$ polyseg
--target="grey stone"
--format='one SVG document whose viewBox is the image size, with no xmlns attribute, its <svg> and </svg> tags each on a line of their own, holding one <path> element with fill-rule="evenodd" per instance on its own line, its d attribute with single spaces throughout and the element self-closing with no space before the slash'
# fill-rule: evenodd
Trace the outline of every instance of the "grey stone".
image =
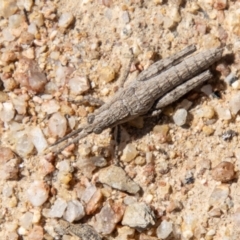
<svg viewBox="0 0 240 240">
<path fill-rule="evenodd" d="M 142 202 L 143 203 L 135 203 L 131 205 L 127 206 L 127 207 L 124 214 L 122 222 L 122 225 L 126 225 L 130 227 L 136 228 L 142 230 L 154 225 L 155 223 L 155 215 L 153 211 L 147 204 Z"/>
<path fill-rule="evenodd" d="M 122 168 L 114 166 L 110 166 L 101 170 L 99 173 L 99 181 L 104 184 L 106 184 L 116 189 L 123 191 L 125 191 L 132 194 L 136 194 L 140 189 L 139 185 L 138 185 L 133 181 L 129 178 Z"/>
</svg>

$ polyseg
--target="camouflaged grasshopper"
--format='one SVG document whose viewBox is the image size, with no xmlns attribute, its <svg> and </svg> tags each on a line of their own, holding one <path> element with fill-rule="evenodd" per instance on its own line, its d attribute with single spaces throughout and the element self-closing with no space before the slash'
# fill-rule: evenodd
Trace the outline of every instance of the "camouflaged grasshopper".
<svg viewBox="0 0 240 240">
<path fill-rule="evenodd" d="M 137 78 L 124 88 L 121 89 L 114 95 L 110 101 L 104 104 L 92 114 L 88 118 L 88 124 L 84 125 L 78 129 L 72 132 L 56 142 L 53 146 L 58 144 L 78 134 L 79 135 L 55 151 L 53 152 L 56 154 L 60 153 L 63 149 L 72 144 L 77 142 L 81 139 L 92 133 L 100 134 L 104 130 L 129 121 L 139 116 L 145 115 L 150 112 L 154 114 L 161 113 L 161 109 L 177 100 L 194 88 L 212 77 L 212 75 L 208 68 L 222 57 L 223 48 L 212 48 L 191 56 L 187 56 L 196 51 L 195 45 L 190 45 L 179 52 L 165 59 L 163 59 L 153 64 L 147 69 L 140 73 Z"/>
</svg>

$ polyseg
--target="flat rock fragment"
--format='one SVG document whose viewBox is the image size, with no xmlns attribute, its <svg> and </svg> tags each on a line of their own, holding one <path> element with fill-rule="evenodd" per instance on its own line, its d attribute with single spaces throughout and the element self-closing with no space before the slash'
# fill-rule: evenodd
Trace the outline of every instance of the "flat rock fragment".
<svg viewBox="0 0 240 240">
<path fill-rule="evenodd" d="M 62 220 L 60 220 L 59 225 L 61 225 L 57 227 L 56 226 L 55 231 L 61 235 L 68 234 L 79 237 L 82 240 L 101 240 L 102 238 L 94 229 L 93 227 L 87 224 L 72 224 Z"/>
<path fill-rule="evenodd" d="M 58 198 L 51 207 L 50 211 L 49 212 L 49 217 L 56 218 L 61 218 L 63 215 L 66 209 L 68 204 L 67 203 L 66 201 L 60 198 Z"/>
<path fill-rule="evenodd" d="M 223 184 L 222 185 L 216 186 L 211 195 L 209 201 L 209 205 L 213 207 L 219 207 L 221 211 L 223 207 L 227 198 L 229 195 L 229 187 L 227 185 Z"/>
<path fill-rule="evenodd" d="M 131 227 L 139 229 L 145 229 L 155 224 L 155 215 L 151 208 L 145 203 L 141 202 L 143 203 L 135 203 L 128 206 L 127 207 L 123 217 L 122 224 Z"/>
<path fill-rule="evenodd" d="M 85 216 L 84 206 L 78 201 L 76 200 L 71 200 L 73 201 L 69 201 L 67 205 L 66 211 L 65 211 L 63 216 L 66 221 L 71 222 L 79 220 Z"/>
<path fill-rule="evenodd" d="M 93 214 L 99 207 L 101 205 L 101 201 L 103 197 L 103 196 L 100 190 L 97 190 L 93 195 L 90 200 L 87 204 L 86 207 L 86 211 L 87 215 Z"/>
<path fill-rule="evenodd" d="M 101 170 L 99 173 L 99 181 L 104 184 L 106 184 L 121 191 L 125 191 L 131 194 L 136 194 L 140 189 L 139 185 L 138 185 L 133 181 L 129 178 L 122 168 L 114 166 L 110 166 Z"/>
<path fill-rule="evenodd" d="M 42 71 L 42 69 L 41 69 L 36 61 L 25 58 L 21 58 L 19 61 L 17 68 L 13 76 L 16 81 L 19 82 L 22 87 L 25 87 L 29 90 L 38 93 L 43 91 L 46 83 L 47 83 L 47 79 L 45 75 Z"/>
<path fill-rule="evenodd" d="M 125 206 L 124 205 L 120 203 L 116 203 L 109 201 L 101 210 L 95 217 L 93 225 L 97 232 L 101 233 L 105 235 L 110 234 L 115 230 L 117 224 L 122 218 L 125 208 Z"/>
</svg>

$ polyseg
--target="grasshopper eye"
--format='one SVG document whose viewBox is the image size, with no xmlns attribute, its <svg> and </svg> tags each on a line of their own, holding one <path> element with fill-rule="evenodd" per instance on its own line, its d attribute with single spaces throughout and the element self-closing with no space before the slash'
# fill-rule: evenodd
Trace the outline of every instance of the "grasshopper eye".
<svg viewBox="0 0 240 240">
<path fill-rule="evenodd" d="M 93 131 L 95 134 L 99 134 L 104 130 L 101 128 L 97 127 L 96 128 L 95 127 Z"/>
<path fill-rule="evenodd" d="M 88 123 L 91 124 L 94 122 L 95 116 L 93 115 L 89 115 L 87 118 Z"/>
</svg>

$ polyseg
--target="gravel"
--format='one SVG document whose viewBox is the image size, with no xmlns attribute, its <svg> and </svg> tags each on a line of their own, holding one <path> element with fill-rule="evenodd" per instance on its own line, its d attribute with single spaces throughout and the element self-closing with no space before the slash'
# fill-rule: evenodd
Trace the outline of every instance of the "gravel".
<svg viewBox="0 0 240 240">
<path fill-rule="evenodd" d="M 59 218 L 63 218 L 70 222 L 90 225 L 107 239 L 125 240 L 130 239 L 155 240 L 159 238 L 188 239 L 239 239 L 240 205 L 238 172 L 240 168 L 239 127 L 240 86 L 239 81 L 240 63 L 239 44 L 240 28 L 240 1 L 213 0 L 179 1 L 114 1 L 110 0 L 92 1 L 65 1 L 1 0 L 0 7 L 1 48 L 0 55 L 0 127 L 1 139 L 0 170 L 1 220 L 0 239 L 29 239 L 34 240 L 53 239 L 58 236 L 54 229 L 59 223 Z M 233 61 L 226 57 L 214 67 L 217 71 L 209 82 L 186 95 L 179 101 L 163 109 L 161 116 L 155 119 L 136 119 L 122 127 L 118 154 L 122 167 L 113 166 L 115 154 L 111 131 L 107 130 L 99 135 L 92 134 L 56 157 L 51 154 L 45 155 L 44 151 L 57 140 L 87 122 L 86 117 L 97 108 L 87 104 L 79 104 L 70 100 L 81 99 L 89 95 L 106 102 L 115 94 L 129 64 L 132 49 L 134 58 L 126 84 L 135 79 L 139 72 L 147 68 L 155 61 L 174 53 L 190 44 L 195 44 L 198 50 L 227 45 L 224 51 Z M 62 239 L 70 239 L 69 235 L 63 233 Z"/>
</svg>

